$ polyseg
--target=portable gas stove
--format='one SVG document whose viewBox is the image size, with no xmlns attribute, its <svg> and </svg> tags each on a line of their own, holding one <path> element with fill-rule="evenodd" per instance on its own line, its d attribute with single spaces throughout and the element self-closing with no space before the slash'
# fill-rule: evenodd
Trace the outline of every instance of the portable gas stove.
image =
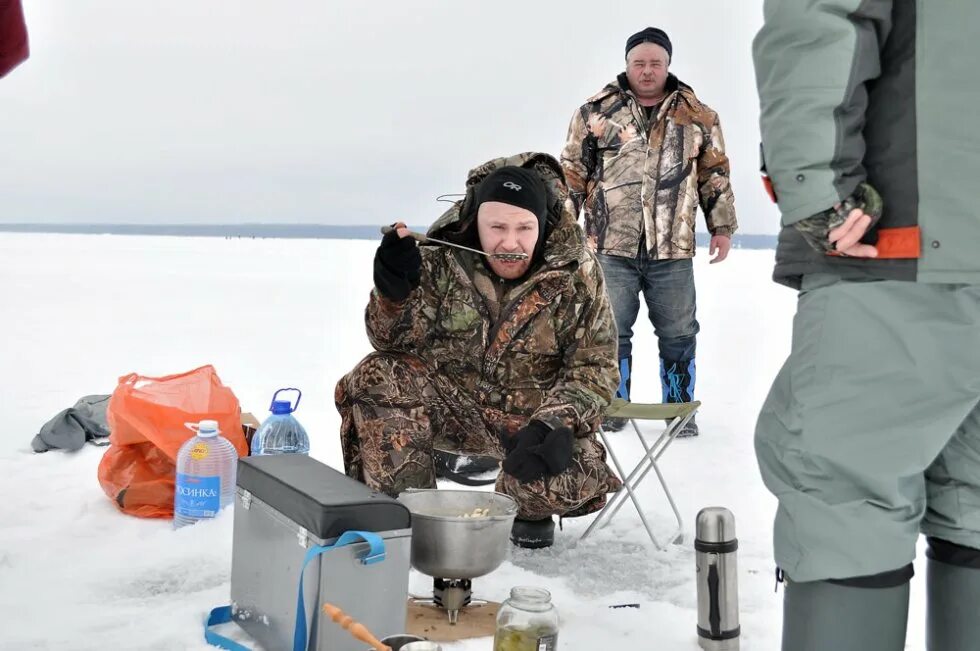
<svg viewBox="0 0 980 651">
<path fill-rule="evenodd" d="M 472 579 L 450 579 L 434 578 L 433 596 L 430 598 L 412 597 L 411 601 L 416 604 L 433 606 L 446 611 L 449 623 L 453 625 L 458 623 L 459 613 L 466 608 L 472 606 L 485 606 L 491 603 L 485 600 L 472 598 Z"/>
</svg>

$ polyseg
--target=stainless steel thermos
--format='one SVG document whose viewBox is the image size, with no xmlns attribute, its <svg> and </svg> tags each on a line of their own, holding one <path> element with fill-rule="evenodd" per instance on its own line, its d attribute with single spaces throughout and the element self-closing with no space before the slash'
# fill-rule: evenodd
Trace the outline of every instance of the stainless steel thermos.
<svg viewBox="0 0 980 651">
<path fill-rule="evenodd" d="M 738 651 L 740 631 L 738 606 L 737 569 L 737 542 L 734 517 L 730 511 L 721 507 L 706 507 L 697 514 L 695 547 L 696 555 L 699 646 L 706 651 Z"/>
</svg>

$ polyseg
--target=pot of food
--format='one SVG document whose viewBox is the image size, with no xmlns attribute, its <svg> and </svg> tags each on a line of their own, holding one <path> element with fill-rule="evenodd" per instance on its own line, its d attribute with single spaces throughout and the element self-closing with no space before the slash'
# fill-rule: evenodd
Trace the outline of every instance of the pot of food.
<svg viewBox="0 0 980 651">
<path fill-rule="evenodd" d="M 472 579 L 492 572 L 505 560 L 509 545 L 509 536 L 518 508 L 514 499 L 499 492 L 430 489 L 422 490 L 409 489 L 397 498 L 412 512 L 411 565 L 428 576 L 446 579 Z"/>
</svg>

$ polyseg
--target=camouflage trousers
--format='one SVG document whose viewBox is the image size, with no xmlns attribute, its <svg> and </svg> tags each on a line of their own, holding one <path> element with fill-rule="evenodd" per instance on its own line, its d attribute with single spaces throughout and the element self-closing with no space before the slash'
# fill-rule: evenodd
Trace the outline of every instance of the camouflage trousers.
<svg viewBox="0 0 980 651">
<path fill-rule="evenodd" d="M 363 360 L 336 385 L 335 402 L 342 419 L 341 438 L 346 473 L 375 490 L 394 496 L 408 488 L 436 488 L 436 479 L 433 450 L 503 459 L 500 437 L 514 435 L 528 420 L 526 416 L 509 414 L 495 408 L 479 405 L 470 394 L 415 356 L 396 353 L 373 353 Z M 604 507 L 607 493 L 617 491 L 622 484 L 605 463 L 605 450 L 594 435 L 576 438 L 576 448 L 571 468 L 558 475 L 523 484 L 501 471 L 495 489 L 514 498 L 519 506 L 519 518 L 539 519 L 555 515 L 573 517 L 594 512 Z"/>
</svg>

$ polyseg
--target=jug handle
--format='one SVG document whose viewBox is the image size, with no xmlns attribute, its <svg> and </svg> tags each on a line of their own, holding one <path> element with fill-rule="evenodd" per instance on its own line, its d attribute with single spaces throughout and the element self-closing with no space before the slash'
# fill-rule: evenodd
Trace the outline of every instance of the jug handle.
<svg viewBox="0 0 980 651">
<path fill-rule="evenodd" d="M 276 398 L 282 391 L 294 391 L 298 394 L 296 400 L 295 404 L 293 404 L 291 409 L 289 413 L 295 412 L 300 402 L 302 393 L 298 388 L 284 388 L 277 390 L 274 394 L 272 402 L 276 402 Z M 270 402 L 270 410 L 272 409 L 272 405 Z"/>
</svg>

